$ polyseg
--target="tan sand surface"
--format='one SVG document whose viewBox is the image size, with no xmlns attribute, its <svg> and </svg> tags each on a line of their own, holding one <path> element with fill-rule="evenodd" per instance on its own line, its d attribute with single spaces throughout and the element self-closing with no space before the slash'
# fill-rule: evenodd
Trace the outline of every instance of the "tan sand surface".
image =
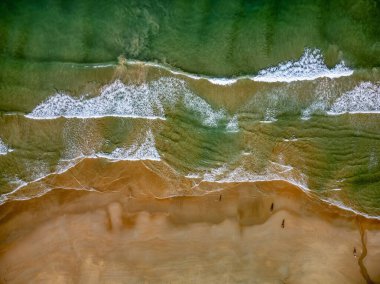
<svg viewBox="0 0 380 284">
<path fill-rule="evenodd" d="M 128 162 L 106 163 L 95 159 L 85 161 L 68 172 L 48 178 L 42 182 L 56 188 L 43 196 L 21 201 L 10 201 L 0 206 L 0 283 L 367 283 L 380 282 L 380 226 L 378 221 L 366 219 L 321 202 L 286 182 L 265 182 L 232 184 L 202 183 L 197 186 L 195 180 L 181 179 L 157 162 Z M 68 188 L 78 188 L 78 183 L 83 188 L 97 191 L 72 190 Z"/>
</svg>

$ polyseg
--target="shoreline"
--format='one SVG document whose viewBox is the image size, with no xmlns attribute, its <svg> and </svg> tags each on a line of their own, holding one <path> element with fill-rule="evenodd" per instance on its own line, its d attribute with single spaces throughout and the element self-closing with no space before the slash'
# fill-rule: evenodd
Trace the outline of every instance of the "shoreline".
<svg viewBox="0 0 380 284">
<path fill-rule="evenodd" d="M 82 168 L 81 163 L 97 163 L 99 158 L 110 165 L 114 163 L 125 163 L 129 167 L 133 167 L 135 163 L 145 165 L 146 162 L 151 165 L 158 164 L 160 168 L 166 168 L 173 173 L 170 174 L 177 176 L 178 174 L 167 163 L 162 160 L 144 159 L 137 160 L 135 159 L 115 159 L 104 157 L 100 155 L 95 155 L 93 156 L 85 156 L 72 160 L 78 162 L 63 170 L 56 171 L 22 185 L 9 192 L 2 194 L 3 198 L 0 201 L 0 207 L 9 202 L 24 201 L 42 197 L 52 191 L 58 188 L 61 188 L 65 190 L 84 191 L 97 191 L 90 187 L 86 186 L 89 189 L 84 189 L 83 185 L 77 180 L 74 181 L 82 188 L 59 185 L 56 185 L 50 181 L 55 180 L 57 176 L 65 175 L 69 175 L 71 170 L 76 170 L 77 167 Z M 191 186 L 191 190 L 186 191 L 189 195 L 184 195 L 180 192 L 174 192 L 174 194 L 170 196 L 165 196 L 161 199 L 182 196 L 194 196 L 194 193 L 198 194 L 201 187 L 201 185 L 216 184 L 226 186 L 242 184 L 246 184 L 254 186 L 257 184 L 266 183 L 284 183 L 295 190 L 300 191 L 308 197 L 316 199 L 327 207 L 332 207 L 355 216 L 369 220 L 380 221 L 380 216 L 371 215 L 367 213 L 356 210 L 343 204 L 338 204 L 338 201 L 330 200 L 319 197 L 312 191 L 306 187 L 293 181 L 279 178 L 250 180 L 233 181 L 223 180 L 203 180 L 198 177 L 181 176 L 181 179 L 187 180 L 188 184 L 195 184 L 195 186 Z M 28 192 L 30 187 L 32 188 L 38 187 L 42 188 L 47 186 L 52 188 L 48 189 L 30 197 L 26 196 L 20 198 L 16 197 L 19 192 Z M 14 199 L 8 199 L 8 196 L 14 196 Z M 199 188 L 193 192 L 191 191 L 195 187 Z M 149 167 L 144 166 L 150 171 Z"/>
<path fill-rule="evenodd" d="M 380 260 L 380 221 L 368 219 L 326 204 L 306 194 L 300 189 L 285 182 L 265 182 L 226 184 L 204 182 L 191 192 L 187 191 L 192 182 L 185 179 L 177 180 L 173 174 L 159 167 L 159 163 L 150 162 L 149 170 L 143 162 L 131 162 L 111 170 L 119 176 L 110 180 L 110 172 L 103 168 L 86 172 L 86 166 L 80 167 L 82 178 L 74 170 L 69 173 L 81 183 L 83 178 L 88 178 L 90 183 L 97 184 L 96 192 L 61 189 L 58 184 L 69 186 L 75 183 L 67 177 L 57 176 L 50 181 L 57 185 L 55 189 L 40 197 L 22 201 L 10 201 L 0 206 L 0 273 L 6 281 L 22 282 L 27 281 L 65 283 L 75 282 L 96 283 L 103 281 L 127 281 L 132 282 L 151 281 L 195 281 L 195 267 L 199 267 L 198 278 L 210 282 L 232 280 L 237 270 L 242 281 L 252 281 L 254 275 L 258 283 L 286 281 L 299 283 L 372 283 L 380 280 L 377 264 Z M 171 196 L 175 191 L 178 196 Z"/>
</svg>

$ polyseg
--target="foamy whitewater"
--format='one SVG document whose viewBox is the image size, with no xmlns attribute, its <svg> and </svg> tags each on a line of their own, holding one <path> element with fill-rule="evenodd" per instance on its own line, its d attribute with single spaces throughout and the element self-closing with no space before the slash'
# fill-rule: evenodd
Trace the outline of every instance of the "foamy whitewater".
<svg viewBox="0 0 380 284">
<path fill-rule="evenodd" d="M 358 86 L 347 92 L 340 94 L 329 94 L 318 95 L 313 103 L 305 109 L 302 110 L 301 119 L 306 120 L 310 119 L 313 114 L 317 113 L 331 115 L 338 115 L 346 113 L 354 114 L 357 113 L 380 113 L 380 83 L 365 82 L 361 82 Z"/>
<path fill-rule="evenodd" d="M 67 94 L 59 93 L 49 98 L 36 107 L 27 117 L 39 119 L 53 119 L 59 117 L 76 118 L 92 118 L 109 116 L 134 117 L 148 118 L 152 119 L 159 118 L 164 119 L 164 111 L 161 102 L 165 97 L 163 94 L 164 89 L 167 89 L 168 85 L 164 83 L 159 86 L 160 82 L 151 85 L 143 84 L 139 86 L 130 86 L 123 84 L 119 79 L 114 82 L 102 88 L 100 95 L 92 98 L 87 95 L 82 96 L 78 98 L 74 98 Z"/>
<path fill-rule="evenodd" d="M 47 185 L 41 186 L 39 191 L 33 192 L 27 192 L 26 195 L 22 194 L 17 194 L 18 192 L 30 184 L 40 182 L 41 180 L 54 174 L 60 174 L 65 173 L 84 159 L 89 158 L 101 158 L 118 161 L 123 160 L 135 161 L 140 160 L 147 160 L 160 161 L 161 158 L 156 148 L 154 136 L 150 129 L 146 131 L 145 135 L 141 135 L 141 138 L 145 138 L 141 144 L 137 141 L 129 147 L 121 148 L 117 148 L 111 153 L 98 153 L 86 156 L 82 154 L 70 160 L 63 159 L 58 163 L 56 171 L 49 173 L 44 163 L 37 163 L 28 165 L 33 173 L 29 182 L 21 181 L 17 178 L 14 179 L 15 189 L 8 193 L 0 196 L 0 205 L 8 200 L 25 200 L 41 196 L 53 189 Z M 94 191 L 94 189 L 81 185 L 78 180 L 80 187 L 76 188 L 70 188 L 70 189 Z"/>
<path fill-rule="evenodd" d="M 334 102 L 331 108 L 328 112 L 330 114 L 355 113 L 371 113 L 380 112 L 380 83 L 375 84 L 370 82 L 362 82 L 361 84 L 350 91 L 345 93 Z"/>
<path fill-rule="evenodd" d="M 223 119 L 230 121 L 227 131 L 231 131 L 231 125 L 236 124 L 223 109 L 215 109 L 203 99 L 193 93 L 188 87 L 185 81 L 179 79 L 166 77 L 155 81 L 138 85 L 127 85 L 118 80 L 102 88 L 99 95 L 94 97 L 83 95 L 79 97 L 74 97 L 66 93 L 57 93 L 38 105 L 27 117 L 35 119 L 54 119 L 59 117 L 74 118 L 95 118 L 109 116 L 165 120 L 167 111 L 175 107 L 180 102 L 188 109 L 194 112 L 201 118 L 204 125 L 214 127 Z M 241 79 L 247 79 L 264 82 L 289 82 L 303 80 L 311 80 L 321 77 L 333 78 L 352 75 L 353 71 L 345 66 L 343 62 L 339 63 L 332 69 L 327 68 L 320 50 L 314 49 L 307 49 L 298 61 L 289 61 L 267 69 L 260 71 L 257 76 L 246 76 L 232 79 L 204 77 L 172 69 L 154 63 L 150 64 L 168 70 L 173 73 L 190 77 L 194 79 L 206 79 L 215 84 L 229 84 Z M 346 94 L 333 105 L 330 110 L 325 101 L 317 101 L 303 112 L 302 118 L 307 119 L 316 111 L 321 110 L 331 113 L 377 111 L 380 107 L 378 96 L 378 86 L 372 86 L 367 83 Z M 276 122 L 276 110 L 268 107 L 265 112 L 263 122 Z M 142 62 L 133 61 L 128 64 L 137 64 Z M 362 96 L 368 92 L 367 98 Z"/>
<path fill-rule="evenodd" d="M 190 173 L 186 175 L 187 178 L 192 179 L 197 179 L 199 182 L 204 181 L 208 182 L 225 183 L 248 182 L 268 181 L 281 180 L 286 181 L 300 188 L 305 192 L 309 192 L 307 181 L 307 177 L 296 169 L 290 166 L 274 162 L 270 162 L 267 168 L 261 173 L 257 173 L 249 171 L 243 166 L 231 167 L 230 165 L 224 164 L 217 168 L 212 169 L 203 173 Z"/>
<path fill-rule="evenodd" d="M 331 78 L 336 78 L 353 75 L 353 70 L 347 67 L 343 61 L 337 64 L 334 68 L 330 69 L 327 66 L 324 61 L 323 55 L 319 49 L 314 49 L 306 48 L 299 60 L 295 61 L 290 61 L 284 62 L 272 67 L 259 71 L 257 75 L 245 76 L 230 78 L 213 77 L 200 75 L 190 73 L 167 66 L 151 62 L 144 62 L 132 60 L 128 61 L 128 64 L 140 64 L 157 67 L 157 68 L 164 69 L 172 73 L 172 74 L 184 76 L 196 80 L 206 80 L 215 85 L 231 85 L 241 80 L 251 80 L 259 82 L 288 82 L 308 80 L 313 80 L 324 77 Z"/>
<path fill-rule="evenodd" d="M 0 139 L 0 155 L 4 155 L 9 154 L 7 153 L 14 151 L 11 149 Z"/>
<path fill-rule="evenodd" d="M 324 61 L 323 55 L 319 49 L 305 49 L 304 53 L 298 61 L 289 61 L 267 69 L 260 71 L 257 76 L 253 77 L 253 80 L 264 82 L 288 82 L 306 80 L 313 80 L 321 77 L 334 78 L 345 76 L 349 76 L 353 74 L 353 71 L 346 66 L 343 61 L 338 64 L 333 68 L 329 70 Z"/>
<path fill-rule="evenodd" d="M 145 134 L 145 140 L 140 144 L 136 141 L 130 148 L 116 148 L 113 152 L 109 154 L 105 153 L 100 153 L 96 154 L 96 156 L 105 158 L 113 160 L 153 160 L 157 161 L 162 160 L 156 148 L 154 136 L 150 128 Z"/>
<path fill-rule="evenodd" d="M 226 130 L 229 132 L 238 132 L 239 130 L 238 120 L 238 116 L 236 115 L 234 115 L 231 120 L 227 123 Z"/>
<path fill-rule="evenodd" d="M 82 96 L 78 98 L 74 98 L 67 94 L 59 93 L 49 98 L 40 104 L 30 113 L 26 117 L 37 119 L 54 119 L 59 117 L 74 118 L 93 118 L 111 116 L 152 119 L 166 119 L 166 110 L 175 107 L 178 102 L 182 102 L 186 108 L 198 114 L 205 126 L 217 126 L 218 122 L 223 119 L 228 119 L 227 113 L 223 110 L 215 110 L 203 99 L 197 96 L 191 92 L 183 80 L 171 78 L 163 78 L 149 83 L 138 85 L 127 85 L 118 80 L 102 88 L 99 96 L 91 98 L 87 95 Z"/>
</svg>

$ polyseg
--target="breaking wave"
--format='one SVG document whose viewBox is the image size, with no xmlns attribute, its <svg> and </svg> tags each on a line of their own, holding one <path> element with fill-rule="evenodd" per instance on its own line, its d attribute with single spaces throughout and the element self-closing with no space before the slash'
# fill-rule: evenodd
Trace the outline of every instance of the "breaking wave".
<svg viewBox="0 0 380 284">
<path fill-rule="evenodd" d="M 8 153 L 13 151 L 13 149 L 10 149 L 0 138 L 0 155 L 4 155 L 8 154 Z"/>
<path fill-rule="evenodd" d="M 211 126 L 216 126 L 220 120 L 228 118 L 227 113 L 223 110 L 215 110 L 211 105 L 201 98 L 192 93 L 183 80 L 172 78 L 162 78 L 152 82 L 139 85 L 127 85 L 118 80 L 102 88 L 99 96 L 91 98 L 87 95 L 75 98 L 63 93 L 59 93 L 49 98 L 40 104 L 30 113 L 26 117 L 36 119 L 54 119 L 59 117 L 74 118 L 94 118 L 110 116 L 166 120 L 166 110 L 174 108 L 181 101 L 186 108 L 198 114 L 202 120 L 204 125 Z"/>
<path fill-rule="evenodd" d="M 109 154 L 105 153 L 100 153 L 96 154 L 96 156 L 113 160 L 153 160 L 157 161 L 162 160 L 156 148 L 155 144 L 155 140 L 152 132 L 149 128 L 145 135 L 145 140 L 140 144 L 136 142 L 132 146 L 128 148 L 124 148 L 118 147 L 113 152 Z"/>
<path fill-rule="evenodd" d="M 128 61 L 129 64 L 142 64 L 155 67 L 166 70 L 173 74 L 182 76 L 197 80 L 204 79 L 215 85 L 231 85 L 241 80 L 250 80 L 258 82 L 288 82 L 308 80 L 314 80 L 322 77 L 333 78 L 337 78 L 345 76 L 349 76 L 353 74 L 353 70 L 347 67 L 343 61 L 339 62 L 334 68 L 330 69 L 326 65 L 322 54 L 320 50 L 307 48 L 298 61 L 290 61 L 284 62 L 272 67 L 259 71 L 257 75 L 249 75 L 227 78 L 204 76 L 190 73 L 155 63 L 149 62 L 133 61 L 135 60 Z"/>
<path fill-rule="evenodd" d="M 321 77 L 336 78 L 344 76 L 349 76 L 353 74 L 353 71 L 346 66 L 343 61 L 339 63 L 333 68 L 329 69 L 324 62 L 323 56 L 320 50 L 316 49 L 305 49 L 304 53 L 298 61 L 289 61 L 267 69 L 260 71 L 257 76 L 253 77 L 253 80 L 265 82 L 288 82 L 306 80 L 313 80 Z"/>
<path fill-rule="evenodd" d="M 330 114 L 355 113 L 373 113 L 380 112 L 380 87 L 379 83 L 375 84 L 368 82 L 362 82 L 361 84 L 350 91 L 345 93 L 334 102 L 331 108 L 328 112 Z"/>
</svg>

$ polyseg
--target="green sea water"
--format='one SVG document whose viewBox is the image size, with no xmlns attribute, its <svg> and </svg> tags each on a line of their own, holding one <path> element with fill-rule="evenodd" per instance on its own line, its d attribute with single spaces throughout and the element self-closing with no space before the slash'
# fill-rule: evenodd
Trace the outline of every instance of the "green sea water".
<svg viewBox="0 0 380 284">
<path fill-rule="evenodd" d="M 74 62 L 79 63 L 115 61 L 118 56 L 122 54 L 129 58 L 166 63 L 194 73 L 210 74 L 220 76 L 232 76 L 240 74 L 249 74 L 282 61 L 297 58 L 302 54 L 305 47 L 319 48 L 327 55 L 327 64 L 332 65 L 339 59 L 344 58 L 350 66 L 369 68 L 380 65 L 380 3 L 375 0 L 336 0 L 332 1 L 316 0 L 218 1 L 212 0 L 190 1 L 122 1 L 118 0 L 80 1 L 43 0 L 29 1 L 3 0 L 0 5 L 0 52 L 1 56 L 41 62 Z"/>
<path fill-rule="evenodd" d="M 8 193 L 54 172 L 63 172 L 84 158 L 95 158 L 108 160 L 162 160 L 183 176 L 209 181 L 231 182 L 282 179 L 293 183 L 323 199 L 374 216 L 380 216 L 380 5 L 377 1 L 82 1 L 1 1 L 0 6 L 0 189 L 4 201 Z"/>
</svg>

